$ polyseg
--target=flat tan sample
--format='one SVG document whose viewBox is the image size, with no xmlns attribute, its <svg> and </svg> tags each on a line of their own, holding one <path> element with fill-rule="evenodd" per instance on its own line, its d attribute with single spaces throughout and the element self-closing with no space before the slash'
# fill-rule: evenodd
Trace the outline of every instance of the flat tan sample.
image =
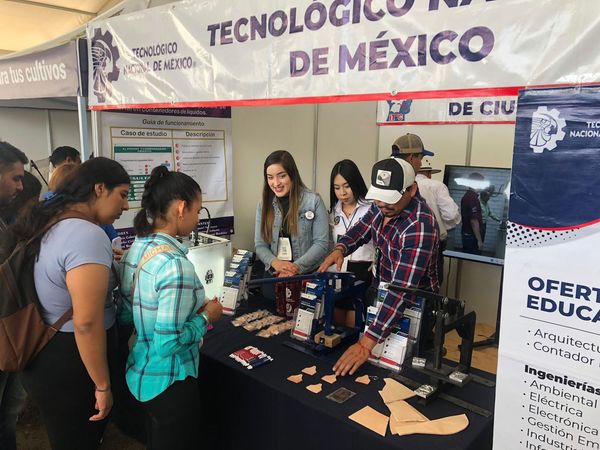
<svg viewBox="0 0 600 450">
<path fill-rule="evenodd" d="M 466 429 L 469 424 L 469 420 L 465 414 L 462 414 L 425 422 L 407 422 L 403 424 L 394 424 L 394 433 L 400 436 L 404 436 L 412 434 L 422 434 L 445 435 L 449 435 L 457 433 Z"/>
<path fill-rule="evenodd" d="M 302 374 L 296 374 L 298 375 L 293 375 L 288 377 L 287 380 L 297 384 L 301 382 L 302 382 L 303 376 Z"/>
<path fill-rule="evenodd" d="M 382 414 L 370 407 L 367 406 L 349 416 L 350 419 L 378 434 L 385 437 L 388 425 L 389 417 Z"/>
<path fill-rule="evenodd" d="M 337 380 L 337 378 L 335 374 L 330 374 L 332 375 L 327 375 L 322 377 L 321 379 L 326 382 L 330 384 L 334 384 Z"/>
<path fill-rule="evenodd" d="M 360 383 L 366 385 L 368 385 L 370 382 L 371 381 L 369 376 L 367 375 L 363 375 L 365 376 L 357 377 L 355 380 L 355 382 Z"/>
<path fill-rule="evenodd" d="M 429 419 L 408 403 L 404 401 L 399 401 L 395 402 L 389 403 L 386 406 L 388 407 L 392 415 L 392 417 L 395 421 L 400 423 L 409 422 L 421 422 L 428 421 Z"/>
<path fill-rule="evenodd" d="M 316 366 L 313 366 L 309 367 L 302 369 L 302 372 L 308 375 L 314 375 L 317 373 Z"/>
<path fill-rule="evenodd" d="M 391 378 L 385 378 L 384 380 L 386 384 L 383 389 L 379 392 L 385 404 L 391 403 L 396 401 L 405 400 L 412 397 L 416 395 L 413 391 L 402 384 Z"/>
<path fill-rule="evenodd" d="M 322 390 L 322 384 L 320 383 L 318 384 L 310 385 L 306 387 L 306 389 L 316 394 L 320 393 Z"/>
</svg>

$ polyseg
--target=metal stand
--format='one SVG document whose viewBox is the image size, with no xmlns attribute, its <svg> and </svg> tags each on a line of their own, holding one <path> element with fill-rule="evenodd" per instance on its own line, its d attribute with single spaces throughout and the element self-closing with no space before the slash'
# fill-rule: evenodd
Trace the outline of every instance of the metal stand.
<svg viewBox="0 0 600 450">
<path fill-rule="evenodd" d="M 323 304 L 324 312 L 322 328 L 305 341 L 285 341 L 284 345 L 314 356 L 319 356 L 332 351 L 337 347 L 349 345 L 357 341 L 363 326 L 363 299 L 366 286 L 362 281 L 357 281 L 354 274 L 347 272 L 324 272 L 287 277 L 256 279 L 249 282 L 249 287 L 265 284 L 281 283 L 306 280 L 327 280 L 327 286 L 323 295 Z M 344 298 L 353 298 L 355 309 L 355 324 L 353 328 L 342 326 L 336 326 L 333 321 L 335 301 Z M 335 287 L 337 279 L 342 281 L 342 289 L 336 292 Z"/>
<path fill-rule="evenodd" d="M 428 376 L 429 384 L 421 384 L 413 381 L 410 385 L 418 385 L 414 392 L 421 398 L 421 402 L 426 404 L 438 397 L 443 398 L 471 411 L 489 417 L 491 412 L 449 395 L 443 392 L 447 385 L 453 385 L 462 387 L 470 382 L 474 382 L 490 387 L 496 386 L 494 382 L 470 373 L 476 321 L 476 315 L 474 311 L 464 315 L 464 302 L 435 294 L 430 292 L 407 288 L 392 283 L 387 288 L 424 298 L 426 302 L 425 308 L 432 310 L 436 318 L 433 357 L 430 361 L 421 355 L 412 359 L 411 368 Z M 443 357 L 444 341 L 446 333 L 455 329 L 462 339 L 459 364 L 455 367 L 443 364 Z M 400 377 L 401 381 L 406 382 L 407 377 Z"/>
<path fill-rule="evenodd" d="M 475 348 L 481 348 L 490 346 L 494 346 L 498 347 L 499 343 L 500 330 L 502 298 L 503 282 L 504 267 L 502 264 L 500 285 L 498 301 L 496 323 L 496 328 L 494 333 L 489 337 L 483 340 L 474 343 L 473 346 Z"/>
</svg>

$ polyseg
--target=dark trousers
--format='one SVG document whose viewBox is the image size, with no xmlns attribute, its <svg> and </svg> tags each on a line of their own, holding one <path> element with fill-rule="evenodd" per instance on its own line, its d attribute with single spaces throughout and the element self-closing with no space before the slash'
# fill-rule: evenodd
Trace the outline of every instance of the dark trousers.
<svg viewBox="0 0 600 450">
<path fill-rule="evenodd" d="M 481 255 L 481 251 L 478 247 L 476 238 L 474 235 L 465 233 L 463 231 L 462 236 L 463 252 L 471 254 Z"/>
<path fill-rule="evenodd" d="M 22 408 L 25 402 L 26 396 L 21 383 L 19 373 L 0 372 L 0 449 L 5 450 L 16 450 L 16 426 L 18 415 Z"/>
<path fill-rule="evenodd" d="M 75 340 L 74 333 L 58 332 L 40 353 L 22 373 L 22 382 L 29 396 L 38 406 L 46 426 L 49 440 L 53 450 L 96 450 L 100 444 L 108 419 L 94 422 L 89 421 L 90 417 L 97 413 L 95 407 L 95 385 L 89 376 L 80 356 Z M 114 370 L 117 347 L 117 339 L 115 327 L 107 331 L 107 355 L 110 367 Z"/>
<path fill-rule="evenodd" d="M 199 387 L 196 378 L 188 377 L 184 380 L 177 381 L 162 393 L 153 399 L 142 403 L 147 415 L 147 426 L 146 433 L 148 450 L 194 450 L 201 447 L 201 424 Z"/>
</svg>

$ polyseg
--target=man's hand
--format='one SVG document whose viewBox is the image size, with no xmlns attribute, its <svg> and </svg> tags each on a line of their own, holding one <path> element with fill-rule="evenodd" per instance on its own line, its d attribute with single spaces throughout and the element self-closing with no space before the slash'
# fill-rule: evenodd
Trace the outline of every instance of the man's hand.
<svg viewBox="0 0 600 450">
<path fill-rule="evenodd" d="M 336 270 L 340 271 L 343 265 L 344 257 L 342 250 L 339 248 L 335 248 L 332 253 L 330 253 L 319 267 L 317 271 L 320 272 L 326 272 L 328 268 L 334 264 L 336 265 Z"/>
<path fill-rule="evenodd" d="M 337 376 L 353 375 L 359 367 L 369 359 L 371 349 L 375 346 L 375 342 L 367 338 L 363 337 L 361 340 L 349 347 L 336 363 L 333 368 L 333 370 Z"/>
</svg>

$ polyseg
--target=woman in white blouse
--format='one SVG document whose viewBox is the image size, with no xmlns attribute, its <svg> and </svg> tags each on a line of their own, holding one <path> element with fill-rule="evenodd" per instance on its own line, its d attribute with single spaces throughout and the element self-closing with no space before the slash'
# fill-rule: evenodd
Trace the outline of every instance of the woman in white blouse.
<svg viewBox="0 0 600 450">
<path fill-rule="evenodd" d="M 330 191 L 330 220 L 334 245 L 351 227 L 356 225 L 373 204 L 363 198 L 367 192 L 367 188 L 358 168 L 353 161 L 346 159 L 335 164 L 331 172 Z M 354 273 L 358 279 L 364 281 L 367 287 L 371 286 L 374 251 L 373 245 L 370 241 L 345 258 L 342 270 Z M 348 310 L 352 309 L 351 302 L 338 302 L 336 310 L 336 323 L 345 323 L 350 326 L 353 322 L 353 314 L 348 314 Z"/>
</svg>

